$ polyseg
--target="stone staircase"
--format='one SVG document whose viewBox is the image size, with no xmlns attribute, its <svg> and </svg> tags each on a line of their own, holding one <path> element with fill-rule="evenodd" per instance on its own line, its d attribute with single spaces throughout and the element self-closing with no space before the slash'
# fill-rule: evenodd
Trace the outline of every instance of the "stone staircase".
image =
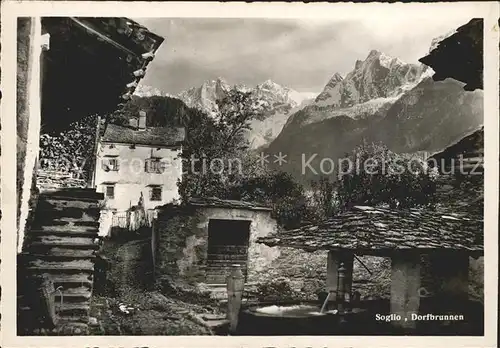
<svg viewBox="0 0 500 348">
<path fill-rule="evenodd" d="M 25 334 L 52 334 L 83 335 L 88 333 L 89 308 L 93 285 L 94 262 L 100 245 L 98 235 L 100 210 L 99 205 L 104 196 L 90 189 L 60 189 L 46 192 L 40 194 L 30 229 L 26 236 L 23 251 L 19 256 L 18 265 L 18 329 Z"/>
</svg>

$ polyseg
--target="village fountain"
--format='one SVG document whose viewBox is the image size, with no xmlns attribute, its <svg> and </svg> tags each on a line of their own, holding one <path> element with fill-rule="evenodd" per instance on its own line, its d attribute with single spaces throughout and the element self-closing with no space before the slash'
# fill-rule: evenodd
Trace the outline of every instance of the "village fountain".
<svg viewBox="0 0 500 348">
<path fill-rule="evenodd" d="M 335 301 L 330 301 L 333 292 L 329 292 L 318 301 L 295 302 L 253 305 L 243 310 L 240 315 L 240 334 L 263 335 L 325 335 L 355 333 L 355 327 L 359 327 L 361 322 L 366 321 L 367 309 L 360 306 L 359 298 L 354 301 L 346 300 L 345 281 L 345 269 L 343 263 L 338 270 L 338 285 Z"/>
</svg>

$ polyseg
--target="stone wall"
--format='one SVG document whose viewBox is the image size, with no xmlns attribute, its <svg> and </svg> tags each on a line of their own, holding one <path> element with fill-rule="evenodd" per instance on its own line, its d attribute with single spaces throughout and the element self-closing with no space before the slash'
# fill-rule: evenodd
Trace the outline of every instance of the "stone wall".
<svg viewBox="0 0 500 348">
<path fill-rule="evenodd" d="M 274 258 L 266 266 L 266 270 L 260 274 L 259 283 L 270 282 L 277 280 L 284 280 L 288 282 L 291 288 L 297 292 L 305 293 L 305 297 L 310 297 L 314 295 L 325 288 L 327 257 L 327 251 L 306 252 L 302 250 L 298 249 L 283 247 L 272 247 L 273 251 L 278 255 Z"/>
<path fill-rule="evenodd" d="M 155 276 L 156 280 L 167 277 L 173 280 L 181 280 L 192 283 L 204 282 L 204 276 L 203 261 L 206 257 L 208 237 L 208 232 L 199 221 L 203 219 L 200 212 L 187 208 L 183 209 L 169 204 L 168 208 L 160 211 L 157 219 L 153 225 L 152 252 L 154 256 L 154 262 Z M 190 250 L 191 254 L 189 257 L 185 257 L 187 250 Z M 204 242 L 199 244 L 195 243 L 196 239 Z"/>
<path fill-rule="evenodd" d="M 30 74 L 30 62 L 32 19 L 30 18 L 18 18 L 17 41 L 17 115 L 16 119 L 17 125 L 17 177 L 18 213 L 17 217 L 19 220 L 21 201 L 22 187 L 24 180 L 24 168 L 26 152 L 26 147 L 28 139 L 29 111 L 28 89 Z"/>
</svg>

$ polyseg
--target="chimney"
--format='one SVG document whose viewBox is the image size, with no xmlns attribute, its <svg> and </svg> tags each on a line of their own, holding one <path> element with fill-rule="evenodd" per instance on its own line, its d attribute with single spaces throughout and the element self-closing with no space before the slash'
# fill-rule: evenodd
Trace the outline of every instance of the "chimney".
<svg viewBox="0 0 500 348">
<path fill-rule="evenodd" d="M 141 110 L 140 112 L 139 110 L 138 127 L 141 131 L 142 130 L 146 129 L 146 112 Z"/>
</svg>

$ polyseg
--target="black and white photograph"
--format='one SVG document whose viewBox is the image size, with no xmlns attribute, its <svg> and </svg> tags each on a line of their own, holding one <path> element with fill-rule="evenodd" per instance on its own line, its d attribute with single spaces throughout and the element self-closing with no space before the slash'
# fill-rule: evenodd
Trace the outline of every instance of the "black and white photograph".
<svg viewBox="0 0 500 348">
<path fill-rule="evenodd" d="M 2 288 L 16 289 L 2 295 L 2 330 L 6 333 L 6 308 L 16 308 L 8 317 L 9 336 L 194 336 L 267 337 L 302 336 L 359 336 L 376 340 L 385 336 L 490 338 L 481 346 L 489 347 L 496 334 L 491 331 L 491 312 L 497 305 L 497 267 L 498 201 L 498 102 L 490 104 L 498 95 L 498 19 L 490 19 L 498 4 L 481 3 L 475 15 L 473 3 L 423 4 L 411 7 L 373 9 L 388 16 L 348 15 L 365 4 L 340 7 L 315 17 L 311 15 L 312 4 L 302 4 L 304 13 L 290 5 L 290 16 L 268 11 L 257 17 L 253 4 L 246 4 L 251 13 L 223 11 L 190 16 L 169 14 L 167 4 L 155 11 L 152 3 L 140 3 L 146 10 L 83 11 L 83 15 L 40 14 L 16 16 L 11 37 L 15 50 L 15 134 L 7 132 L 2 119 L 2 147 L 6 136 L 16 143 L 15 190 L 11 187 L 16 216 L 7 217 L 2 186 L 3 219 L 15 220 L 16 232 L 2 230 L 2 250 L 10 249 L 11 261 L 2 253 Z M 99 344 L 126 346 L 128 342 L 111 337 Z M 6 267 L 12 267 L 13 275 L 5 275 Z"/>
</svg>

